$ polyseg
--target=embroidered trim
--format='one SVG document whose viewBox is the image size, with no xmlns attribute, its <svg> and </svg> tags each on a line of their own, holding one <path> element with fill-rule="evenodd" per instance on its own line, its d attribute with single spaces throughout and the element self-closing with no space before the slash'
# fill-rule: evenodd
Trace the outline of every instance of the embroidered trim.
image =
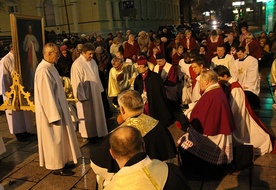
<svg viewBox="0 0 276 190">
<path fill-rule="evenodd" d="M 143 167 L 142 169 L 147 176 L 148 178 L 151 182 L 155 188 L 157 190 L 161 190 L 161 189 L 155 180 L 152 176 L 149 171 L 146 167 Z"/>
</svg>

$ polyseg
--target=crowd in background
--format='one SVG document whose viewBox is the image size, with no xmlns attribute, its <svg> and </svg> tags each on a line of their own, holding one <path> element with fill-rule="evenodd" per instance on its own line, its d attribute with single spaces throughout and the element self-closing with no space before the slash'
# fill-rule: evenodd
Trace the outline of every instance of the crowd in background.
<svg viewBox="0 0 276 190">
<path fill-rule="evenodd" d="M 248 31 L 248 26 L 246 23 L 237 25 L 234 21 L 232 27 L 227 33 L 219 29 L 213 30 L 207 30 L 206 32 L 196 33 L 191 30 L 181 31 L 175 34 L 165 28 L 161 31 L 141 31 L 137 34 L 129 30 L 128 29 L 124 35 L 122 31 L 118 31 L 115 33 L 109 33 L 105 39 L 99 34 L 93 33 L 92 35 L 82 34 L 78 37 L 64 32 L 62 34 L 56 35 L 52 32 L 46 32 L 46 41 L 55 43 L 61 47 L 61 56 L 56 66 L 61 76 L 65 76 L 69 77 L 70 66 L 75 59 L 81 54 L 81 44 L 88 43 L 92 43 L 95 49 L 94 58 L 98 65 L 100 70 L 104 72 L 107 77 L 108 73 L 112 66 L 111 62 L 112 58 L 116 57 L 116 52 L 121 52 L 125 61 L 135 63 L 137 58 L 138 54 L 142 53 L 150 63 L 156 64 L 155 54 L 164 54 L 166 61 L 174 65 L 178 65 L 180 60 L 187 57 L 193 58 L 199 56 L 205 60 L 205 65 L 208 67 L 212 66 L 212 60 L 217 54 L 217 46 L 222 45 L 225 47 L 225 53 L 233 55 L 235 59 L 237 59 L 236 50 L 237 47 L 242 46 L 246 48 L 247 54 L 251 55 L 257 59 L 259 63 L 259 68 L 266 67 L 270 67 L 274 59 L 274 54 L 276 54 L 276 38 L 274 32 L 270 31 L 268 34 L 264 31 L 254 34 Z M 136 49 L 134 49 L 128 44 L 131 44 L 133 43 Z"/>
<path fill-rule="evenodd" d="M 72 60 L 74 61 L 76 56 L 80 50 L 80 45 L 77 47 L 78 44 L 82 44 L 89 42 L 93 44 L 96 49 L 99 45 L 102 48 L 98 48 L 98 53 L 104 51 L 105 54 L 108 54 L 109 63 L 118 51 L 123 52 L 127 41 L 130 34 L 134 35 L 134 41 L 138 43 L 140 49 L 136 53 L 145 52 L 148 60 L 154 64 L 156 64 L 156 62 L 152 56 L 155 51 L 164 53 L 167 61 L 172 64 L 177 63 L 186 51 L 193 56 L 199 54 L 205 59 L 207 66 L 211 64 L 211 60 L 216 54 L 216 45 L 224 45 L 227 53 L 231 53 L 236 59 L 235 48 L 242 46 L 247 46 L 244 40 L 247 36 L 252 39 L 255 48 L 249 53 L 259 60 L 260 66 L 270 66 L 274 59 L 273 55 L 276 54 L 276 40 L 274 32 L 270 31 L 268 34 L 264 31 L 254 34 L 248 31 L 248 26 L 239 25 L 239 28 L 234 21 L 231 28 L 227 33 L 219 29 L 213 30 L 207 30 L 206 32 L 196 33 L 190 30 L 191 38 L 190 47 L 187 47 L 186 39 L 190 32 L 180 31 L 176 34 L 175 34 L 165 28 L 161 31 L 141 31 L 136 34 L 129 30 L 128 29 L 124 35 L 122 31 L 118 31 L 115 33 L 109 33 L 105 39 L 99 34 L 93 33 L 92 35 L 82 34 L 78 37 L 71 34 L 64 33 L 56 35 L 51 32 L 47 32 L 46 42 L 53 42 L 60 46 L 65 45 L 72 56 Z M 209 42 L 209 36 L 219 37 L 219 42 L 215 44 Z M 177 57 L 177 50 L 180 45 L 183 46 L 183 51 L 182 55 Z M 158 43 L 160 43 L 160 49 L 154 49 Z M 124 59 L 130 58 L 125 53 Z M 97 62 L 97 57 L 94 57 Z M 135 62 L 135 59 L 131 60 Z"/>
</svg>

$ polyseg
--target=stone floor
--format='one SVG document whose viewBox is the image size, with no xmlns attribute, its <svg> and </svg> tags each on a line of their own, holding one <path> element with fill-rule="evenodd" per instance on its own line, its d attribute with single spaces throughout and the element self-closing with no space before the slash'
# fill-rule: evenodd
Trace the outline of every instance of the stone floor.
<svg viewBox="0 0 276 190">
<path fill-rule="evenodd" d="M 89 159 L 90 151 L 97 146 L 100 144 L 95 144 L 84 142 L 79 133 L 76 132 L 83 156 L 76 168 L 72 170 L 76 172 L 73 176 L 57 176 L 53 174 L 48 170 L 39 166 L 38 159 L 38 153 L 37 140 L 35 136 L 31 138 L 28 142 L 18 142 L 15 137 L 16 136 L 10 134 L 7 125 L 5 116 L 2 112 L 0 116 L 0 132 L 1 132 L 6 146 L 7 152 L 0 156 L 0 183 L 4 188 L 6 190 L 11 190 L 15 189 L 22 190 L 30 189 L 37 190 L 66 190 L 71 189 L 75 190 L 80 189 L 88 189 L 95 190 L 95 175 L 89 165 Z M 199 180 L 189 180 L 190 185 L 193 190 L 212 190 L 216 189 L 221 190 L 229 189 L 246 190 L 250 189 L 255 190 L 261 190 L 276 189 L 276 155 L 269 154 L 256 158 L 252 170 L 246 169 L 240 172 L 226 176 L 221 180 L 207 180 L 203 179 Z M 273 100 L 268 81 L 267 82 L 268 68 L 261 71 L 261 92 L 260 96 L 262 104 L 262 108 L 256 112 L 257 114 L 273 134 L 276 134 L 276 123 L 275 110 L 272 109 Z M 183 131 L 176 128 L 174 123 L 169 129 L 175 140 L 182 136 Z M 185 128 L 185 122 L 182 113 L 175 113 L 176 118 Z M 115 114 L 114 117 L 107 121 L 110 130 L 116 125 Z"/>
</svg>

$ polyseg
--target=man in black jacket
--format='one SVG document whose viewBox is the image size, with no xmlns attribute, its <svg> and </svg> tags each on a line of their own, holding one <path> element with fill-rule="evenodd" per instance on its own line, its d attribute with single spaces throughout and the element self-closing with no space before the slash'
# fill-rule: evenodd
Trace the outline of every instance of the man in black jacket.
<svg viewBox="0 0 276 190">
<path fill-rule="evenodd" d="M 143 99 L 144 103 L 144 113 L 160 121 L 161 124 L 165 127 L 169 127 L 173 122 L 173 116 L 168 104 L 167 96 L 166 96 L 164 84 L 159 74 L 156 73 L 148 69 L 148 64 L 146 59 L 141 57 L 137 60 L 137 69 L 139 73 L 139 74 L 136 78 L 134 84 L 134 90 L 137 90 L 141 95 Z"/>
</svg>

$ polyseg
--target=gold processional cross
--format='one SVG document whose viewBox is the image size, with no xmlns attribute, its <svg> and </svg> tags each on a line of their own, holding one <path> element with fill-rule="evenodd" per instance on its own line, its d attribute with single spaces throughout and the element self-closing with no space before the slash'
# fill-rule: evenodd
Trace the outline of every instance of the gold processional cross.
<svg viewBox="0 0 276 190">
<path fill-rule="evenodd" d="M 24 86 L 21 85 L 20 80 L 20 76 L 15 70 L 12 74 L 12 78 L 13 82 L 9 92 L 6 92 L 6 97 L 7 97 L 3 104 L 0 106 L 0 110 L 10 110 L 17 111 L 22 110 L 27 111 L 31 111 L 35 112 L 35 107 L 33 101 L 30 100 L 31 95 L 29 92 L 25 92 L 24 90 Z"/>
</svg>

